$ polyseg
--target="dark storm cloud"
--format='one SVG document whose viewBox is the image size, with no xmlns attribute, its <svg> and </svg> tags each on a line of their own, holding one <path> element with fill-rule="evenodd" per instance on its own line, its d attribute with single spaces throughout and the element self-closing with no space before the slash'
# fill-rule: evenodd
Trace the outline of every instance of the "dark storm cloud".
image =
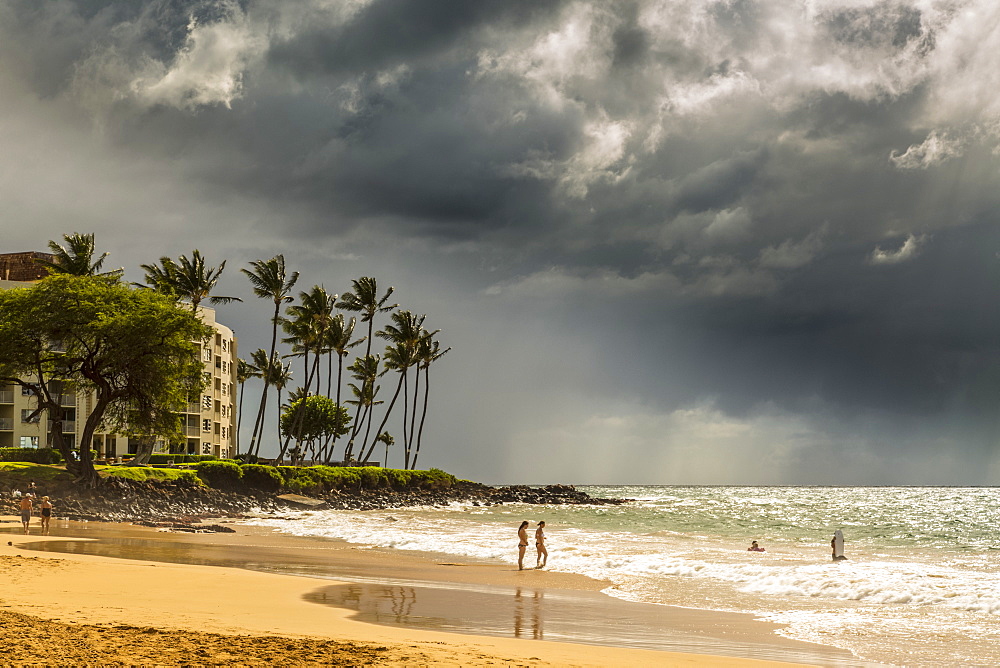
<svg viewBox="0 0 1000 668">
<path fill-rule="evenodd" d="M 493 427 L 500 436 L 573 440 L 549 423 L 584 424 L 601 405 L 614 414 L 592 430 L 654 452 L 666 431 L 735 445 L 726 434 L 754 432 L 753 448 L 770 448 L 769 439 L 827 447 L 854 438 L 890 464 L 903 447 L 891 434 L 953 434 L 959 450 L 982 453 L 994 423 L 990 417 L 999 325 L 988 303 L 996 275 L 998 184 L 1000 40 L 986 28 L 1000 13 L 985 2 L 959 2 L 955 12 L 914 2 L 834 2 L 815 8 L 785 1 L 503 2 L 164 2 L 0 3 L 0 84 L 38 96 L 12 112 L 24 128 L 94 133 L 68 136 L 64 162 L 87 165 L 91 145 L 122 172 L 106 186 L 79 176 L 96 203 L 79 207 L 84 216 L 145 219 L 123 202 L 138 188 L 163 187 L 149 205 L 165 235 L 220 247 L 297 245 L 321 267 L 329 247 L 346 256 L 386 254 L 382 265 L 414 282 L 435 276 L 452 326 L 478 342 L 477 326 L 525 321 L 531 343 L 489 341 L 485 349 L 512 346 L 513 367 L 494 361 L 482 369 L 542 394 L 568 397 L 558 418 L 537 412 L 538 400 L 524 399 L 523 420 Z M 32 132 L 19 132 L 23 155 L 43 155 Z M 786 473 L 806 475 L 809 457 L 802 454 Z M 564 349 L 571 349 L 580 367 L 561 366 Z M 191 213 L 175 216 L 171 202 Z"/>
<path fill-rule="evenodd" d="M 334 74 L 347 72 L 374 71 L 400 63 L 409 63 L 452 49 L 457 43 L 468 39 L 470 33 L 485 27 L 503 29 L 524 24 L 548 16 L 565 3 L 561 0 L 483 0 L 472 2 L 461 0 L 428 0 L 420 3 L 407 0 L 378 0 L 362 8 L 355 17 L 343 25 L 309 27 L 289 38 L 273 44 L 268 56 L 274 64 L 290 68 L 299 75 Z"/>
</svg>

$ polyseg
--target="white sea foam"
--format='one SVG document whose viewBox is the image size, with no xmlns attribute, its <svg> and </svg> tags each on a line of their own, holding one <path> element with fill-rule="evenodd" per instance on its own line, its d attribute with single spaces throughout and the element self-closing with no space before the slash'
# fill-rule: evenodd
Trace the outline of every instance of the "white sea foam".
<svg viewBox="0 0 1000 668">
<path fill-rule="evenodd" d="M 389 548 L 435 552 L 508 563 L 516 563 L 516 527 L 521 519 L 546 518 L 550 569 L 578 573 L 614 583 L 608 593 L 631 600 L 749 612 L 790 625 L 784 633 L 796 638 L 838 644 L 872 660 L 887 660 L 915 666 L 953 662 L 948 643 L 959 637 L 966 651 L 986 664 L 1000 664 L 1000 650 L 994 648 L 1000 626 L 1000 553 L 994 528 L 1000 520 L 1000 491 L 880 488 L 860 491 L 805 488 L 621 488 L 596 491 L 643 500 L 615 507 L 452 506 L 371 512 L 323 511 L 303 513 L 292 520 L 261 518 L 252 522 L 294 534 L 326 537 Z M 837 517 L 848 538 L 849 561 L 834 563 L 829 560 L 829 517 Z M 942 505 L 956 516 L 975 517 L 975 522 L 953 523 L 939 517 Z M 768 553 L 746 553 L 749 536 L 763 541 Z M 920 633 L 919 641 L 904 640 Z"/>
</svg>

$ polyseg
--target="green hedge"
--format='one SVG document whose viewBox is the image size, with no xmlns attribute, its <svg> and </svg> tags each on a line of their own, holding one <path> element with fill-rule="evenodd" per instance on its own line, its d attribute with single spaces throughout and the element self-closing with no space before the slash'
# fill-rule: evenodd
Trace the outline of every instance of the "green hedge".
<svg viewBox="0 0 1000 668">
<path fill-rule="evenodd" d="M 160 465 L 164 465 L 171 461 L 176 464 L 187 463 L 196 463 L 204 461 L 216 461 L 215 455 L 199 455 L 177 454 L 152 454 L 149 459 L 149 464 Z"/>
<path fill-rule="evenodd" d="M 7 462 L 27 462 L 41 464 L 57 464 L 62 462 L 63 458 L 58 450 L 53 448 L 0 448 L 0 461 Z"/>
<path fill-rule="evenodd" d="M 242 480 L 245 487 L 256 490 L 267 492 L 275 492 L 280 490 L 283 486 L 284 481 L 281 475 L 275 467 L 256 464 L 247 464 L 240 467 L 242 471 Z"/>
<path fill-rule="evenodd" d="M 228 461 L 205 461 L 197 463 L 196 476 L 212 488 L 231 490 L 236 489 L 240 486 L 243 471 L 238 464 Z"/>
<path fill-rule="evenodd" d="M 319 494 L 330 490 L 391 489 L 397 490 L 418 489 L 445 489 L 457 484 L 457 478 L 438 469 L 427 471 L 413 471 L 372 467 L 330 467 L 326 466 L 298 467 L 283 466 L 278 468 L 285 481 L 285 487 L 294 492 Z"/>
<path fill-rule="evenodd" d="M 415 489 L 447 489 L 458 483 L 457 479 L 452 475 L 438 469 L 426 471 L 414 471 L 368 467 L 336 467 L 322 466 L 300 467 L 285 466 L 275 467 L 263 465 L 247 464 L 241 466 L 232 461 L 204 461 L 197 464 L 197 476 L 212 488 L 235 490 L 240 488 L 267 492 L 288 491 L 297 493 L 318 495 L 333 490 L 390 489 L 401 491 Z"/>
</svg>

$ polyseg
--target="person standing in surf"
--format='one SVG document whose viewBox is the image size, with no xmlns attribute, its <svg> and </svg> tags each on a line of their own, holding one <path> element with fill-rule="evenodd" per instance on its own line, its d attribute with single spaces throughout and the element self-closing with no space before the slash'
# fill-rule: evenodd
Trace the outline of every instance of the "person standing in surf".
<svg viewBox="0 0 1000 668">
<path fill-rule="evenodd" d="M 547 550 L 544 543 L 545 541 L 544 529 L 545 525 L 545 521 L 538 521 L 537 528 L 535 534 L 537 557 L 536 564 L 536 568 L 544 568 L 547 562 Z"/>
<path fill-rule="evenodd" d="M 841 530 L 837 528 L 831 541 L 832 555 L 832 561 L 839 561 L 848 559 L 844 555 L 844 537 Z"/>
<path fill-rule="evenodd" d="M 528 546 L 528 536 L 525 528 L 529 526 L 529 521 L 525 520 L 521 524 L 518 530 L 519 543 L 518 544 L 519 556 L 518 560 L 519 570 L 524 570 L 523 562 L 527 546 Z"/>
</svg>

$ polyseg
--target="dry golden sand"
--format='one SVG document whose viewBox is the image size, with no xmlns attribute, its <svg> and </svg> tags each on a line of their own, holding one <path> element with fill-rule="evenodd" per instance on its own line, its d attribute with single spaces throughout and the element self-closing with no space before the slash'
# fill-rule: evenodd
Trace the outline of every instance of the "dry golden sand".
<svg viewBox="0 0 1000 668">
<path fill-rule="evenodd" d="M 351 618 L 352 611 L 309 603 L 306 597 L 332 581 L 222 567 L 119 559 L 75 553 L 35 556 L 17 546 L 44 538 L 8 533 L 0 545 L 0 664 L 89 665 L 330 665 L 481 666 L 756 666 L 777 664 L 768 661 L 456 634 L 367 624 Z M 184 536 L 184 542 L 206 541 L 205 549 L 247 548 L 248 536 Z M 582 583 L 576 578 L 538 572 L 533 574 L 557 589 Z M 377 573 L 380 556 L 342 546 L 339 551 L 353 559 L 372 559 Z M 473 569 L 438 569 L 461 574 L 458 579 L 475 577 Z M 500 580 L 519 577 L 503 568 L 493 568 Z M 397 568 L 420 560 L 392 560 Z M 424 570 L 435 565 L 425 561 Z"/>
</svg>

